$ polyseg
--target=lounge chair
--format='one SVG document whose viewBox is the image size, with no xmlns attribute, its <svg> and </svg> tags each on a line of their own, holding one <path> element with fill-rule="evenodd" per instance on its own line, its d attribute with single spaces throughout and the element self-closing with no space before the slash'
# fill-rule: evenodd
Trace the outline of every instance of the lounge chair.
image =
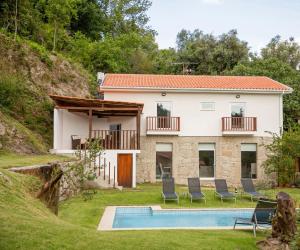
<svg viewBox="0 0 300 250">
<path fill-rule="evenodd" d="M 223 199 L 234 199 L 236 203 L 236 198 L 235 194 L 228 191 L 228 189 L 227 184 L 225 179 L 215 179 L 215 189 L 216 187 L 215 195 L 216 197 L 216 195 L 221 198 L 222 203 L 223 201 Z"/>
<path fill-rule="evenodd" d="M 272 223 L 272 219 L 275 213 L 277 205 L 277 203 L 278 202 L 265 199 L 259 199 L 257 203 L 256 207 L 252 216 L 252 218 L 236 218 L 233 229 L 235 229 L 237 224 L 238 225 L 252 225 L 253 227 L 253 233 L 256 238 L 256 228 L 259 226 L 270 226 Z"/>
<path fill-rule="evenodd" d="M 258 198 L 256 199 L 262 198 L 266 197 L 265 196 L 255 190 L 255 189 L 252 179 L 241 179 L 241 183 L 243 188 L 244 193 L 248 195 L 250 195 L 251 199 L 252 202 L 253 200 L 253 198 Z"/>
<path fill-rule="evenodd" d="M 190 197 L 192 203 L 193 200 L 199 200 L 204 199 L 204 200 L 206 204 L 206 198 L 204 194 L 201 191 L 200 181 L 199 178 L 188 178 L 188 185 L 189 193 L 188 193 Z"/>
<path fill-rule="evenodd" d="M 162 180 L 163 188 L 162 192 L 162 196 L 164 200 L 164 204 L 166 200 L 176 200 L 178 204 L 179 202 L 179 197 L 175 191 L 175 187 L 174 178 L 163 178 Z"/>
</svg>

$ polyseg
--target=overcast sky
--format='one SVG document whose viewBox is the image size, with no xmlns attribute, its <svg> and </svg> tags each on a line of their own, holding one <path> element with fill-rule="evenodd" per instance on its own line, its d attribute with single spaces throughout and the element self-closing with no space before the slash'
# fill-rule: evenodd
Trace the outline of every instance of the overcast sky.
<svg viewBox="0 0 300 250">
<path fill-rule="evenodd" d="M 292 36 L 300 43 L 300 0 L 152 0 L 152 6 L 148 12 L 151 27 L 158 32 L 156 40 L 161 48 L 175 47 L 176 35 L 182 29 L 194 30 L 198 28 L 206 33 L 212 33 L 215 35 L 219 35 L 232 29 L 237 29 L 239 38 L 246 41 L 253 51 L 259 52 L 260 48 L 264 46 L 269 42 L 271 38 L 278 34 L 286 39 Z"/>
</svg>

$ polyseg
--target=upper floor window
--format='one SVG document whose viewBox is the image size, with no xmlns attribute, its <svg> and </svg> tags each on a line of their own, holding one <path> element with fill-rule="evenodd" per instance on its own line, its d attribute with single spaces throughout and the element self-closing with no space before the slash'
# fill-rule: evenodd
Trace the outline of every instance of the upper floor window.
<svg viewBox="0 0 300 250">
<path fill-rule="evenodd" d="M 157 105 L 157 114 L 158 118 L 160 116 L 168 117 L 171 116 L 172 104 L 171 102 L 158 102 Z"/>
<path fill-rule="evenodd" d="M 163 129 L 167 129 L 171 127 L 171 121 L 172 103 L 170 102 L 158 102 L 157 105 L 157 128 Z"/>
<path fill-rule="evenodd" d="M 214 111 L 215 109 L 215 102 L 202 102 L 200 103 L 201 107 L 200 105 L 202 111 Z"/>
<path fill-rule="evenodd" d="M 231 117 L 244 117 L 245 115 L 245 103 L 232 103 L 231 106 Z"/>
</svg>

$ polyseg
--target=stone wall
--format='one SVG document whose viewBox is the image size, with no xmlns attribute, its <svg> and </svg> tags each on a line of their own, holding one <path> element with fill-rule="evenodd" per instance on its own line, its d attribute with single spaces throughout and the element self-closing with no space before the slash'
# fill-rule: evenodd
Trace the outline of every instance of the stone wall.
<svg viewBox="0 0 300 250">
<path fill-rule="evenodd" d="M 263 143 L 268 144 L 272 139 L 268 137 L 236 136 L 220 137 L 191 137 L 169 136 L 141 136 L 141 153 L 137 155 L 137 182 L 156 182 L 156 143 L 172 143 L 173 147 L 172 172 L 177 184 L 187 184 L 187 177 L 199 177 L 199 164 L 198 143 L 215 143 L 216 147 L 216 171 L 215 169 L 216 178 L 225 178 L 230 186 L 236 186 L 240 185 L 241 173 L 241 143 L 257 143 L 257 181 L 265 179 L 264 169 L 261 166 L 267 157 Z M 206 181 L 202 180 L 202 185 L 212 185 L 214 181 Z"/>
</svg>

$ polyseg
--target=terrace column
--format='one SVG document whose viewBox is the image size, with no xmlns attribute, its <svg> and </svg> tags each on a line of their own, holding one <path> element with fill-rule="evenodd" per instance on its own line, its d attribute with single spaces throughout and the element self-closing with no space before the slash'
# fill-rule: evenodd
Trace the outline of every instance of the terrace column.
<svg viewBox="0 0 300 250">
<path fill-rule="evenodd" d="M 140 149 L 140 122 L 141 112 L 139 107 L 138 112 L 136 118 L 136 122 L 137 138 L 137 149 Z"/>
<path fill-rule="evenodd" d="M 89 142 L 91 140 L 92 134 L 92 110 L 90 107 L 89 112 Z"/>
</svg>

